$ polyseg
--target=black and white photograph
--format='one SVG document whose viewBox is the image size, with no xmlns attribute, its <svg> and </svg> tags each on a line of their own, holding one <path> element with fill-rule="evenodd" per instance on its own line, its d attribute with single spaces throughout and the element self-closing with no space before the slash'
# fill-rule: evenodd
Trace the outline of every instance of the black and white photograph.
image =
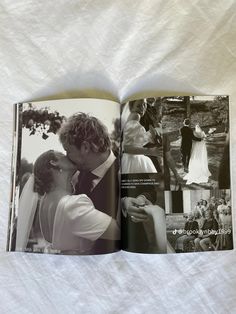
<svg viewBox="0 0 236 314">
<path fill-rule="evenodd" d="M 122 213 L 121 222 L 121 227 L 122 249 L 130 252 L 141 253 L 167 253 L 166 223 L 165 220 L 165 205 L 164 192 L 157 188 L 154 180 L 152 184 L 147 184 L 147 181 L 129 180 L 126 179 L 121 181 L 121 209 Z"/>
<path fill-rule="evenodd" d="M 13 166 L 16 170 L 13 182 L 12 211 L 10 217 L 10 225 L 8 245 L 8 250 L 43 253 L 70 254 L 97 254 L 114 252 L 120 249 L 120 225 L 119 196 L 119 157 L 120 135 L 119 131 L 120 111 L 120 104 L 111 101 L 92 99 L 65 100 L 33 103 L 16 104 L 16 139 Z"/>
<path fill-rule="evenodd" d="M 154 108 L 155 98 L 144 98 L 146 99 L 141 99 L 130 101 L 122 105 L 121 123 L 122 137 L 122 153 L 121 166 L 122 174 L 147 173 L 161 173 L 161 165 L 163 162 L 162 150 L 161 129 L 158 119 L 159 117 L 155 107 Z M 153 108 L 155 111 L 155 115 L 153 115 Z"/>
<path fill-rule="evenodd" d="M 207 251 L 230 250 L 233 249 L 232 211 L 231 198 L 230 190 L 189 190 L 174 192 L 166 191 L 165 194 L 166 221 L 167 237 L 169 245 L 172 249 L 172 253 L 200 252 Z"/>
<path fill-rule="evenodd" d="M 172 253 L 232 249 L 232 238 L 229 153 L 229 109 L 227 96 L 176 96 L 169 97 L 145 98 L 126 102 L 122 105 L 113 101 L 93 99 L 77 99 L 15 104 L 15 121 L 14 146 L 12 164 L 12 187 L 7 250 L 12 251 L 64 254 L 79 254 L 83 255 L 111 253 L 122 249 L 126 251 L 140 253 Z"/>
<path fill-rule="evenodd" d="M 171 144 L 172 136 L 168 130 L 164 128 L 165 124 L 162 123 L 165 112 L 165 97 L 152 97 L 130 101 L 122 105 L 121 125 L 122 133 L 122 158 L 121 160 L 122 174 L 127 173 L 155 173 L 159 174 L 160 186 L 161 190 L 168 190 L 173 189 L 178 190 L 183 180 L 178 170 L 178 165 L 174 153 L 172 156 Z"/>
<path fill-rule="evenodd" d="M 177 97 L 163 97 L 161 101 L 163 108 L 162 122 L 163 132 L 167 132 L 169 140 L 171 156 L 174 160 L 178 176 L 178 185 L 177 189 L 230 189 L 230 171 L 229 148 L 229 96 L 179 96 Z M 176 176 L 171 172 L 171 190 L 176 190 Z"/>
</svg>

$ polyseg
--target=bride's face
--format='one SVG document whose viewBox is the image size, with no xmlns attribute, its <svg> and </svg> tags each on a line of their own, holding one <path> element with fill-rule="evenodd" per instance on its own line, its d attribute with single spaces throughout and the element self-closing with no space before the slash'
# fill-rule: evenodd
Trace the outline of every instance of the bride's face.
<svg viewBox="0 0 236 314">
<path fill-rule="evenodd" d="M 147 108 L 147 103 L 145 101 L 141 100 L 142 101 L 137 101 L 135 102 L 131 111 L 135 112 L 141 115 L 142 117 L 145 113 Z"/>
<path fill-rule="evenodd" d="M 63 170 L 69 173 L 73 173 L 77 170 L 76 165 L 71 162 L 68 158 L 68 157 L 61 153 L 57 153 L 56 156 L 58 160 L 57 163 L 58 167 Z"/>
</svg>

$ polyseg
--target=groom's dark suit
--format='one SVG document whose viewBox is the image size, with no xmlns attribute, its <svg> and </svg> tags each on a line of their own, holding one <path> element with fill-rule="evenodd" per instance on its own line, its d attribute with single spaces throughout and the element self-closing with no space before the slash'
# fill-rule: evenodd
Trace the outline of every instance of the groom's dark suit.
<svg viewBox="0 0 236 314">
<path fill-rule="evenodd" d="M 198 138 L 194 136 L 193 131 L 189 126 L 183 126 L 180 130 L 181 135 L 182 139 L 181 143 L 181 147 L 182 161 L 185 168 L 187 168 L 188 167 L 191 153 L 192 145 L 192 140 L 199 141 L 201 141 L 201 138 Z"/>
<path fill-rule="evenodd" d="M 119 163 L 117 157 L 112 165 L 107 171 L 103 177 L 91 192 L 86 193 L 87 195 L 92 201 L 96 209 L 100 211 L 105 213 L 115 219 L 117 214 L 119 197 L 119 177 L 118 179 Z M 97 254 L 108 253 L 116 251 L 120 249 L 120 241 L 114 241 L 99 239 L 95 243 L 92 253 Z M 75 188 L 75 194 L 81 194 L 79 187 L 80 185 L 80 175 L 78 181 Z"/>
</svg>

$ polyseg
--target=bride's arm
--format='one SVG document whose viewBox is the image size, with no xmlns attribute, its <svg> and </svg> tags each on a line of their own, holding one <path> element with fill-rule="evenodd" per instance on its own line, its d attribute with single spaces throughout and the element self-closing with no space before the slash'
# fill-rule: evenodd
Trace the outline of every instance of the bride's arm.
<svg viewBox="0 0 236 314">
<path fill-rule="evenodd" d="M 120 240 L 120 210 L 118 210 L 117 215 L 115 219 L 108 215 L 96 209 L 92 201 L 84 194 L 79 195 L 68 196 L 66 200 L 66 204 L 62 212 L 62 217 L 56 218 L 60 220 L 64 219 L 71 231 L 74 235 L 94 241 L 100 238 L 103 239 L 116 240 Z"/>
<path fill-rule="evenodd" d="M 143 207 L 144 211 L 149 215 L 151 216 L 153 220 L 155 236 L 156 240 L 157 249 L 158 253 L 166 253 L 167 251 L 167 246 L 166 227 L 165 214 L 164 209 L 157 205 L 148 205 Z M 150 221 L 146 221 L 148 222 L 144 222 L 144 226 L 150 225 Z M 145 228 L 146 231 L 151 229 Z"/>
<path fill-rule="evenodd" d="M 105 231 L 100 237 L 102 239 L 116 240 L 120 240 L 120 236 L 121 228 L 120 230 L 121 216 L 121 211 L 119 206 L 117 214 L 116 219 L 112 219 L 108 227 Z"/>
<path fill-rule="evenodd" d="M 99 238 L 101 239 L 116 240 L 120 240 L 120 227 L 117 220 L 113 219 L 112 219 L 108 227 L 105 231 Z"/>
<path fill-rule="evenodd" d="M 197 137 L 195 136 L 193 132 L 192 133 L 192 140 L 197 141 L 201 141 L 202 139 L 203 138 Z"/>
</svg>

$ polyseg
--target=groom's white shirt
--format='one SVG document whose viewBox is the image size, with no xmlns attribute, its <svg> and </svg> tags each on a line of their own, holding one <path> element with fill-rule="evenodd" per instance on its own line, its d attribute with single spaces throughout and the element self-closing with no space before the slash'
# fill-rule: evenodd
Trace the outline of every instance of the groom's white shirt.
<svg viewBox="0 0 236 314">
<path fill-rule="evenodd" d="M 93 189 L 94 189 L 96 185 L 100 182 L 105 175 L 108 170 L 112 165 L 114 162 L 116 158 L 113 152 L 111 151 L 110 150 L 110 154 L 106 160 L 99 166 L 92 171 L 93 174 L 97 176 L 97 178 L 93 180 Z"/>
</svg>

